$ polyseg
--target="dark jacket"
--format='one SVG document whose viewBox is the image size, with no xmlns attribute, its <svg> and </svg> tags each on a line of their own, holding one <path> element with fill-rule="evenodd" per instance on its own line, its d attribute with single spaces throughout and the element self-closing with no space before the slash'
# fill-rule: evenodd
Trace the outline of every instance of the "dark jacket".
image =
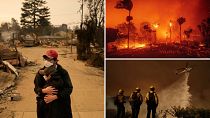
<svg viewBox="0 0 210 118">
<path fill-rule="evenodd" d="M 46 81 L 45 80 L 43 76 L 44 75 L 39 74 L 39 71 L 36 75 L 34 82 L 35 86 L 34 90 L 37 95 L 36 100 L 37 98 L 37 117 L 40 118 L 72 118 L 71 106 L 70 95 L 72 92 L 73 88 L 68 72 L 59 65 L 57 67 L 57 71 L 53 74 L 51 76 L 50 80 Z M 48 86 L 52 86 L 58 89 L 58 95 L 57 93 L 58 98 L 50 103 L 46 104 L 44 100 L 44 96 L 47 94 L 42 93 L 42 89 Z M 42 69 L 44 69 L 43 67 Z"/>
<path fill-rule="evenodd" d="M 145 100 L 148 106 L 153 107 L 157 107 L 159 102 L 158 97 L 156 93 L 157 92 L 151 91 L 149 91 L 146 96 Z"/>
<path fill-rule="evenodd" d="M 115 105 L 120 108 L 121 107 L 125 108 L 124 107 L 124 105 L 126 102 L 126 97 L 123 95 L 118 95 L 120 94 L 116 95 L 114 102 Z"/>
</svg>

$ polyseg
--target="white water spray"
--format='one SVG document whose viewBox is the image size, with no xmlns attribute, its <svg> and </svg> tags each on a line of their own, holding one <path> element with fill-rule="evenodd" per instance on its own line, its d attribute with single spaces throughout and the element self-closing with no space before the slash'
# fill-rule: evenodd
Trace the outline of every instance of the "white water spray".
<svg viewBox="0 0 210 118">
<path fill-rule="evenodd" d="M 164 110 L 169 109 L 173 106 L 179 106 L 183 108 L 189 107 L 190 106 L 191 96 L 192 96 L 189 91 L 190 87 L 188 84 L 189 76 L 189 72 L 186 72 L 182 74 L 175 83 L 174 83 L 160 92 L 158 96 L 159 96 L 159 105 L 158 109 L 160 110 Z"/>
<path fill-rule="evenodd" d="M 186 73 L 181 74 L 178 78 L 176 82 L 171 84 L 171 85 L 161 91 L 157 93 L 159 98 L 159 105 L 157 109 L 157 113 L 159 111 L 163 111 L 169 109 L 174 106 L 179 106 L 183 108 L 189 107 L 190 105 L 191 98 L 192 96 L 189 91 L 190 87 L 188 84 L 189 76 L 190 73 L 188 72 L 184 72 Z M 108 97 L 106 101 L 107 101 L 107 109 L 115 109 L 116 111 L 116 107 L 113 102 L 113 98 Z M 146 112 L 147 105 L 146 107 L 145 100 L 144 102 L 141 106 L 141 108 L 139 118 L 146 117 Z M 131 111 L 131 109 L 129 104 L 128 101 L 125 105 L 126 109 L 126 111 Z M 170 116 L 166 116 L 169 118 L 170 118 Z"/>
</svg>

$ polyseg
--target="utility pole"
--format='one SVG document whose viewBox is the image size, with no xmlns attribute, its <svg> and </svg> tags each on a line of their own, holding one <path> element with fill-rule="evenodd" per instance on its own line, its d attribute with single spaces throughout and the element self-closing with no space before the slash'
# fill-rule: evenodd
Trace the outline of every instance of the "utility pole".
<svg viewBox="0 0 210 118">
<path fill-rule="evenodd" d="M 81 8 L 82 12 L 81 15 L 81 19 L 80 30 L 82 30 L 83 24 L 83 10 L 84 4 L 84 0 L 82 0 Z"/>
</svg>

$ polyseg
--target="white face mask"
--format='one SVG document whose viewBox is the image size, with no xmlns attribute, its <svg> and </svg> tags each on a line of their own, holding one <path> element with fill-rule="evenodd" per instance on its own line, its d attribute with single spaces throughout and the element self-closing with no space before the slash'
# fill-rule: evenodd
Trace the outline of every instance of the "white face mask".
<svg viewBox="0 0 210 118">
<path fill-rule="evenodd" d="M 44 66 L 47 67 L 49 67 L 53 65 L 53 63 L 46 60 L 44 62 Z"/>
</svg>

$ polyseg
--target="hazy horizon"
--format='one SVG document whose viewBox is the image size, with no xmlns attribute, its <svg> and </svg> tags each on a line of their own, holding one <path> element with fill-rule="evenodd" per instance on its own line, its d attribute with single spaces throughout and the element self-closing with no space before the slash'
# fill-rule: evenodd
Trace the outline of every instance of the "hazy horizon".
<svg viewBox="0 0 210 118">
<path fill-rule="evenodd" d="M 81 17 L 81 13 L 79 12 L 80 6 L 79 0 L 61 0 L 57 1 L 53 0 L 46 0 L 47 2 L 47 4 L 46 4 L 50 9 L 50 20 L 53 25 L 69 24 L 67 25 L 71 27 L 78 25 L 79 25 Z M 0 5 L 0 23 L 6 22 L 10 22 L 11 20 L 11 18 L 15 18 L 19 23 L 21 15 L 21 11 L 22 3 L 24 0 L 8 0 L 6 1 L 2 1 Z M 85 13 L 87 10 L 88 9 L 85 9 Z"/>
</svg>

